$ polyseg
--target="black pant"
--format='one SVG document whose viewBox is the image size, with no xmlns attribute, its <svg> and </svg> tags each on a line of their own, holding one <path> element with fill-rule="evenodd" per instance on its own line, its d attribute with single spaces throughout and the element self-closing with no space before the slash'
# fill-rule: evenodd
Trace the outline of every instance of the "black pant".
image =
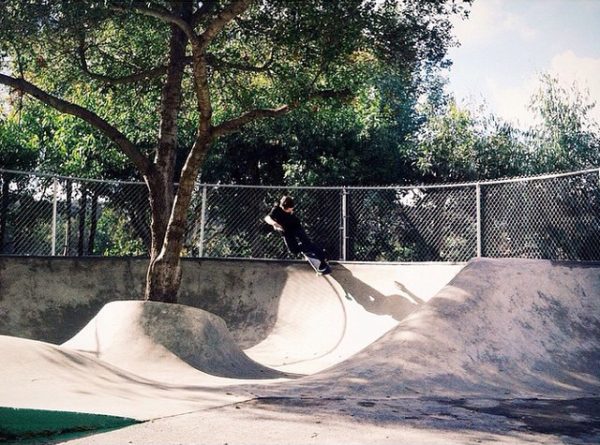
<svg viewBox="0 0 600 445">
<path fill-rule="evenodd" d="M 302 227 L 299 227 L 295 229 L 286 231 L 282 233 L 287 249 L 293 254 L 297 254 L 301 253 L 313 255 L 321 261 L 325 261 L 325 256 L 323 250 L 314 244 L 308 237 Z"/>
</svg>

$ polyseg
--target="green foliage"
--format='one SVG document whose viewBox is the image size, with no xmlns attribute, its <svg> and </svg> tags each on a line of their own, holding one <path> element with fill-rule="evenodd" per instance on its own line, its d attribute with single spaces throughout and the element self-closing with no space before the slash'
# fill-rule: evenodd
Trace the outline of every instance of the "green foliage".
<svg viewBox="0 0 600 445">
<path fill-rule="evenodd" d="M 108 207 L 103 210 L 101 217 L 98 220 L 98 235 L 96 239 L 96 247 L 95 251 L 104 256 L 134 256 L 147 255 L 147 248 L 140 239 L 134 235 L 129 225 L 129 221 L 122 212 L 117 212 Z"/>
<path fill-rule="evenodd" d="M 139 179 L 122 154 L 99 132 L 81 120 L 72 116 L 59 113 L 38 102 L 25 98 L 21 109 L 5 118 L 0 124 L 0 165 L 17 170 L 34 170 L 45 171 L 78 177 L 102 178 L 127 180 L 134 178 Z"/>
<path fill-rule="evenodd" d="M 417 135 L 416 156 L 416 164 L 425 182 L 450 182 L 489 179 L 524 174 L 528 152 L 519 130 L 512 125 L 486 112 L 484 107 L 472 111 L 458 106 L 452 99 L 439 108 L 427 106 L 427 121 Z"/>
<path fill-rule="evenodd" d="M 425 105 L 427 122 L 417 133 L 416 164 L 425 182 L 477 180 L 592 168 L 600 165 L 600 128 L 590 117 L 590 112 L 596 104 L 574 86 L 568 91 L 560 86 L 557 79 L 542 75 L 540 82 L 540 89 L 532 98 L 532 109 L 540 118 L 539 124 L 525 131 L 489 113 L 484 106 L 474 110 L 459 107 L 453 100 L 441 100 Z"/>
<path fill-rule="evenodd" d="M 563 171 L 594 167 L 600 165 L 600 127 L 598 122 L 594 122 L 589 113 L 597 105 L 589 98 L 589 92 L 582 92 L 574 84 L 569 90 L 559 85 L 559 80 L 548 75 L 541 77 L 540 88 L 531 100 L 531 109 L 542 121 L 528 132 L 528 141 L 535 158 L 536 170 L 541 172 L 550 171 Z"/>
<path fill-rule="evenodd" d="M 352 101 L 344 104 L 311 103 L 280 119 L 260 121 L 246 128 L 244 132 L 223 139 L 215 148 L 208 161 L 202 177 L 202 181 L 249 184 L 342 185 L 377 185 L 411 181 L 414 177 L 409 157 L 411 153 L 409 143 L 413 133 L 421 124 L 422 118 L 416 109 L 416 89 L 401 76 L 393 75 L 381 66 L 380 71 L 371 73 L 371 78 L 364 87 L 359 90 Z"/>
<path fill-rule="evenodd" d="M 13 119 L 0 120 L 0 165 L 2 168 L 27 171 L 35 169 L 38 158 L 38 135 L 30 133 L 26 131 L 27 127 L 26 123 L 20 123 Z"/>
<path fill-rule="evenodd" d="M 291 181 L 295 180 L 295 165 L 301 172 L 305 163 L 319 167 L 309 181 L 335 182 L 336 172 L 346 172 L 357 166 L 373 161 L 373 152 L 384 151 L 388 154 L 377 160 L 388 160 L 396 147 L 382 143 L 370 128 L 379 128 L 382 120 L 396 119 L 399 124 L 412 128 L 412 105 L 433 68 L 443 65 L 447 47 L 452 44 L 449 16 L 465 10 L 454 1 L 442 0 L 423 2 L 411 1 L 313 0 L 308 3 L 289 0 L 259 0 L 239 19 L 232 22 L 210 45 L 211 89 L 215 125 L 249 110 L 305 101 L 312 90 L 347 90 L 357 94 L 352 113 L 317 101 L 315 106 L 326 111 L 317 113 L 304 110 L 282 127 L 284 139 L 304 141 L 304 130 L 325 121 L 322 131 L 334 133 L 318 142 L 309 134 L 306 142 L 289 155 L 291 167 L 284 172 Z M 0 48 L 5 66 L 18 75 L 23 75 L 47 91 L 90 109 L 119 129 L 148 155 L 155 149 L 159 119 L 158 105 L 164 78 L 156 77 L 125 84 L 113 80 L 165 64 L 170 27 L 159 19 L 132 12 L 116 12 L 110 9 L 111 2 L 102 0 L 43 2 L 7 0 L 0 7 Z M 107 177 L 100 170 L 103 162 L 107 162 L 109 171 L 115 171 L 114 164 L 125 160 L 113 154 L 108 160 L 102 156 L 111 144 L 97 133 L 89 139 L 82 136 L 82 132 L 95 133 L 86 125 L 53 118 L 58 154 L 48 167 L 64 167 L 63 173 Z M 179 167 L 195 138 L 199 119 L 191 76 L 184 77 L 184 105 L 180 114 Z M 359 143 L 337 159 L 351 159 L 354 153 L 371 152 L 366 159 L 356 159 L 330 170 L 341 141 Z M 216 0 L 199 23 L 200 30 L 229 2 Z M 369 174 L 350 175 L 346 173 L 337 180 L 357 182 Z M 169 9 L 171 2 L 153 1 L 146 6 Z M 319 148 L 333 139 L 338 143 L 323 152 Z M 313 149 L 303 162 L 301 152 L 307 145 Z M 133 2 L 117 2 L 124 8 L 131 6 Z M 254 156 L 265 155 L 263 150 L 253 150 Z M 69 154 L 69 163 L 57 161 Z M 376 101 L 369 96 L 375 87 Z M 218 174 L 208 171 L 207 176 L 216 178 Z M 257 131 L 268 132 L 268 125 Z"/>
</svg>

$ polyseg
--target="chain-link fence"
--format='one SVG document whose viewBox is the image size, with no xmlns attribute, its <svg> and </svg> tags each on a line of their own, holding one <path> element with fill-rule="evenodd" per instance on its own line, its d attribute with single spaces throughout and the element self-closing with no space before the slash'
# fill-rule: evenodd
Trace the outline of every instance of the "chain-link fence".
<svg viewBox="0 0 600 445">
<path fill-rule="evenodd" d="M 326 249 L 331 259 L 366 261 L 465 261 L 475 256 L 541 258 L 567 260 L 600 260 L 600 169 L 565 174 L 455 185 L 369 188 L 347 187 L 274 187 L 211 185 L 198 184 L 189 211 L 184 257 L 289 258 L 279 234 L 267 230 L 263 218 L 283 194 L 291 194 L 297 202 L 296 212 L 301 218 L 310 237 Z M 148 193 L 144 183 L 88 180 L 1 170 L 0 253 L 16 255 L 80 255 L 147 256 L 150 239 Z"/>
</svg>

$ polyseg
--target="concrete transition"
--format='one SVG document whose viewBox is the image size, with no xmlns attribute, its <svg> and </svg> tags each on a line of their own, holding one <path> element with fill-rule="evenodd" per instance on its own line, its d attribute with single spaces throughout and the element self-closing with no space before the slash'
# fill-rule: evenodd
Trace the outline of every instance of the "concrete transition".
<svg viewBox="0 0 600 445">
<path fill-rule="evenodd" d="M 252 360 L 237 346 L 222 319 L 205 311 L 180 305 L 169 305 L 151 302 L 131 301 L 108 303 L 83 330 L 61 347 L 78 351 L 130 372 L 164 382 L 181 380 L 183 376 L 198 377 L 198 370 L 205 374 L 202 378 L 213 376 L 232 378 L 257 379 L 284 377 L 284 373 L 268 368 Z"/>
<path fill-rule="evenodd" d="M 502 443 L 597 443 L 600 439 L 600 264 L 562 263 L 538 260 L 476 259 L 465 265 L 380 265 L 336 264 L 331 276 L 317 277 L 305 264 L 263 265 L 246 262 L 237 281 L 237 292 L 227 292 L 221 304 L 207 293 L 207 308 L 136 301 L 117 301 L 106 304 L 80 332 L 61 345 L 11 336 L 0 336 L 0 406 L 30 410 L 88 413 L 148 422 L 77 440 L 68 443 L 472 443 L 483 441 Z M 199 307 L 203 294 L 192 297 Z M 247 309 L 254 302 L 260 311 Z"/>
</svg>

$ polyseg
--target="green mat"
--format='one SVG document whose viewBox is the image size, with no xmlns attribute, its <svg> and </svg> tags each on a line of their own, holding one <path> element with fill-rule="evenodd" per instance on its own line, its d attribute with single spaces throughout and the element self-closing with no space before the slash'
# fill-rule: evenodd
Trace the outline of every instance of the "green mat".
<svg viewBox="0 0 600 445">
<path fill-rule="evenodd" d="M 137 420 L 128 418 L 96 414 L 58 411 L 54 411 L 0 407 L 0 440 L 14 439 L 74 432 L 119 428 L 141 422 Z"/>
</svg>

